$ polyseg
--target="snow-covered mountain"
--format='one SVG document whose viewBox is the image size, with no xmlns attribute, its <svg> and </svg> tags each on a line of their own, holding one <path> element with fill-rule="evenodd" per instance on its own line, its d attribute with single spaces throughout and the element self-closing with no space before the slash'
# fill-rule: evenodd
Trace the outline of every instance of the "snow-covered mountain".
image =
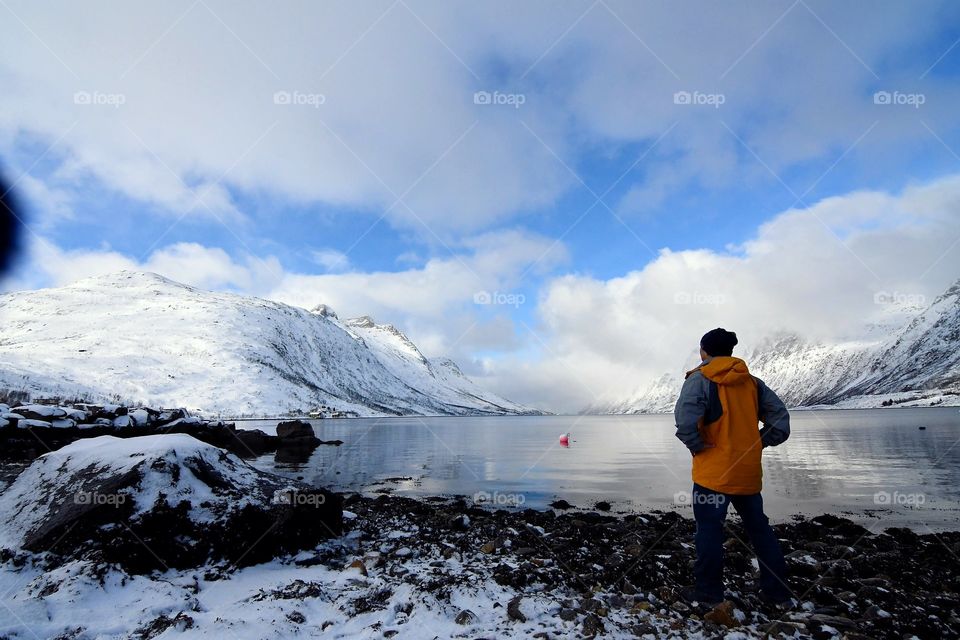
<svg viewBox="0 0 960 640">
<path fill-rule="evenodd" d="M 911 406 L 935 404 L 960 405 L 960 279 L 924 309 L 892 309 L 889 318 L 864 328 L 862 338 L 830 343 L 807 340 L 795 334 L 770 335 L 751 349 L 734 354 L 746 360 L 753 374 L 761 378 L 780 395 L 789 406 L 804 407 L 827 405 L 841 407 Z M 651 413 L 672 411 L 683 380 L 682 372 L 667 374 L 643 385 L 628 398 L 586 408 L 585 413 Z"/>
<path fill-rule="evenodd" d="M 138 402 L 154 406 L 183 407 L 209 414 L 266 416 L 325 407 L 361 415 L 450 415 L 528 413 L 530 409 L 480 389 L 449 360 L 427 360 L 407 337 L 391 325 L 376 324 L 368 317 L 342 321 L 324 304 L 311 311 L 258 298 L 204 291 L 148 273 L 121 272 L 80 281 L 65 287 L 0 295 L 0 390 L 25 390 L 33 395 Z"/>
</svg>

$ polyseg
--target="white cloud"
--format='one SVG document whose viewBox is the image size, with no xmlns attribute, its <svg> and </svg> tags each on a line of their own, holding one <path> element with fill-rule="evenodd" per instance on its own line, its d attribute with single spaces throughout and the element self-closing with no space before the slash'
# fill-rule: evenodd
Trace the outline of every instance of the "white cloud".
<svg viewBox="0 0 960 640">
<path fill-rule="evenodd" d="M 864 191 L 823 200 L 807 209 L 785 211 L 760 227 L 755 236 L 731 252 L 664 250 L 644 268 L 605 281 L 577 273 L 556 277 L 544 287 L 539 305 L 541 323 L 524 331 L 521 340 L 539 347 L 539 357 L 509 357 L 487 362 L 488 382 L 500 391 L 532 403 L 574 411 L 600 399 L 622 398 L 665 372 L 680 373 L 704 332 L 719 325 L 737 332 L 745 349 L 775 331 L 794 331 L 805 337 L 835 340 L 857 336 L 867 322 L 880 318 L 890 310 L 875 303 L 874 293 L 887 291 L 931 301 L 960 275 L 960 175 L 925 185 L 911 187 L 896 195 Z"/>
<path fill-rule="evenodd" d="M 650 206 L 692 184 L 723 185 L 734 179 L 771 176 L 726 128 L 736 131 L 775 173 L 811 160 L 831 163 L 875 122 L 880 124 L 858 143 L 859 162 L 894 163 L 903 144 L 936 143 L 919 118 L 944 137 L 956 128 L 953 111 L 960 89 L 930 73 L 919 86 L 927 96 L 923 109 L 879 109 L 870 98 L 878 84 L 911 91 L 930 61 L 897 53 L 928 43 L 950 7 L 885 4 L 865 13 L 858 6 L 775 3 L 740 8 L 701 2 L 681 8 L 644 3 L 497 3 L 354 2 L 286 3 L 269 11 L 229 2 L 138 4 L 33 3 L 22 0 L 7 4 L 26 25 L 8 15 L 0 42 L 0 66 L 6 78 L 0 100 L 0 140 L 8 156 L 22 137 L 52 147 L 48 159 L 60 158 L 59 178 L 83 183 L 93 176 L 128 195 L 158 203 L 176 214 L 242 216 L 228 189 L 263 192 L 298 202 L 320 202 L 368 210 L 427 237 L 489 228 L 536 207 L 548 206 L 577 183 L 560 161 L 579 171 L 578 152 L 641 142 L 639 153 L 667 131 L 671 130 L 623 184 L 637 189 L 621 204 L 625 211 Z M 675 105 L 672 95 L 679 90 L 723 93 L 722 109 Z M 522 93 L 522 107 L 473 104 L 477 90 Z M 277 91 L 291 95 L 290 105 L 273 102 Z M 76 92 L 87 92 L 90 104 L 74 102 Z"/>
<path fill-rule="evenodd" d="M 262 295 L 271 290 L 283 277 L 283 269 L 275 257 L 262 258 L 246 254 L 236 261 L 220 248 L 207 247 L 194 243 L 177 243 L 155 251 L 142 263 L 126 253 L 108 248 L 94 249 L 64 250 L 39 237 L 33 237 L 29 247 L 29 264 L 20 278 L 10 283 L 8 289 L 36 288 L 42 286 L 61 286 L 83 278 L 97 276 L 124 270 L 138 270 L 158 273 L 173 280 L 206 289 L 227 290 Z"/>
<path fill-rule="evenodd" d="M 312 259 L 327 272 L 342 272 L 347 270 L 351 267 L 349 258 L 345 253 L 331 248 L 327 248 L 312 252 Z"/>
<path fill-rule="evenodd" d="M 356 272 L 320 275 L 289 274 L 271 293 L 272 298 L 308 308 L 322 302 L 330 305 L 340 313 L 348 316 L 365 315 L 388 318 L 390 322 L 405 326 L 405 322 L 428 318 L 440 324 L 448 322 L 446 314 L 458 308 L 476 309 L 473 303 L 475 294 L 485 291 L 512 291 L 523 284 L 520 277 L 536 261 L 536 268 L 553 268 L 567 260 L 566 246 L 546 238 L 517 230 L 508 230 L 469 238 L 462 243 L 466 251 L 441 258 L 430 259 L 421 267 L 392 272 Z M 452 331 L 444 331 L 444 335 L 451 335 Z M 481 307 L 478 312 L 490 311 Z"/>
</svg>

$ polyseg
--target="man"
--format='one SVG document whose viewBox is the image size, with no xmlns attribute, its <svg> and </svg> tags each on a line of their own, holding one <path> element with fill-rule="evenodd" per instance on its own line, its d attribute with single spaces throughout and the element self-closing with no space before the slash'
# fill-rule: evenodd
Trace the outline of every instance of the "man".
<svg viewBox="0 0 960 640">
<path fill-rule="evenodd" d="M 675 408 L 676 434 L 693 455 L 692 474 L 694 483 L 692 498 L 696 528 L 695 541 L 697 558 L 694 569 L 696 584 L 683 594 L 686 599 L 710 606 L 723 602 L 723 525 L 730 502 L 740 516 L 759 561 L 761 598 L 768 603 L 785 604 L 791 596 L 786 580 L 785 562 L 779 543 L 763 511 L 761 455 L 763 447 L 779 445 L 790 436 L 789 414 L 781 399 L 760 380 L 750 375 L 745 362 L 731 355 L 738 341 L 735 333 L 718 328 L 705 333 L 700 344 L 701 364 L 688 373 Z M 757 428 L 760 421 L 764 423 L 763 429 Z"/>
</svg>

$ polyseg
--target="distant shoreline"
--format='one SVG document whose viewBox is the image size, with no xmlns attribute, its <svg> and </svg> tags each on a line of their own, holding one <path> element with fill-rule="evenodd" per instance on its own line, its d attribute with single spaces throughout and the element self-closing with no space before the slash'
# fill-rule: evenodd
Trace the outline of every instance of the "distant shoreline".
<svg viewBox="0 0 960 640">
<path fill-rule="evenodd" d="M 419 418 L 449 418 L 453 419 L 474 418 L 560 418 L 605 417 L 653 416 L 672 415 L 671 410 L 662 412 L 624 413 L 555 414 L 500 414 L 496 415 L 482 414 L 456 415 L 427 415 L 423 414 L 368 416 L 353 416 L 338 418 L 319 418 L 307 416 L 278 416 L 237 418 L 216 416 L 218 420 L 237 422 L 299 420 L 322 421 L 388 419 Z M 855 411 L 941 409 L 955 409 L 960 410 L 960 404 L 955 405 L 911 406 L 859 407 L 832 407 L 828 406 L 796 407 L 789 408 L 790 411 L 812 412 L 817 411 L 841 411 L 850 412 Z"/>
</svg>

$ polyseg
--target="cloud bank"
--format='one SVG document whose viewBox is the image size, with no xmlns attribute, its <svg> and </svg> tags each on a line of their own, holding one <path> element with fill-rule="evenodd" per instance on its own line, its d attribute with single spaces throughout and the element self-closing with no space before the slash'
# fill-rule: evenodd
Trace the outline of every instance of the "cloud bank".
<svg viewBox="0 0 960 640">
<path fill-rule="evenodd" d="M 960 175 L 908 188 L 899 194 L 865 191 L 825 199 L 808 208 L 786 210 L 761 226 L 752 238 L 725 251 L 663 249 L 646 267 L 606 280 L 572 272 L 549 278 L 538 293 L 524 295 L 517 288 L 526 269 L 570 268 L 566 245 L 518 230 L 472 237 L 459 255 L 396 272 L 352 272 L 317 275 L 286 272 L 275 257 L 231 256 L 219 248 L 180 243 L 159 249 L 142 263 L 118 251 L 61 251 L 49 243 L 36 248 L 33 270 L 55 285 L 120 269 L 144 269 L 200 287 L 250 293 L 308 308 L 324 302 L 346 317 L 366 314 L 402 327 L 429 356 L 448 355 L 460 360 L 471 375 L 508 397 L 556 411 L 575 411 L 598 400 L 620 397 L 665 372 L 681 371 L 703 332 L 718 325 L 737 331 L 744 350 L 774 332 L 792 331 L 813 339 L 840 340 L 859 337 L 866 323 L 885 319 L 899 308 L 889 302 L 928 303 L 960 275 L 956 248 L 960 240 Z M 514 316 L 517 307 L 525 307 L 529 315 Z"/>
</svg>

